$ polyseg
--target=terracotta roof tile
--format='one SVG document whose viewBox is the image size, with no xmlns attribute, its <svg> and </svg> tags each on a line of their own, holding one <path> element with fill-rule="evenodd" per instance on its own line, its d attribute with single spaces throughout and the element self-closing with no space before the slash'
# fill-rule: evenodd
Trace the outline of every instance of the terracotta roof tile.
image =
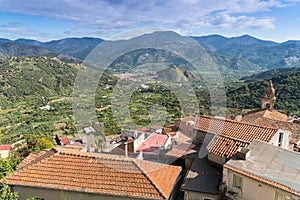
<svg viewBox="0 0 300 200">
<path fill-rule="evenodd" d="M 7 144 L 5 145 L 0 145 L 0 150 L 11 150 L 12 149 L 12 145 L 11 144 Z"/>
<path fill-rule="evenodd" d="M 205 116 L 201 116 L 197 118 L 196 127 L 198 130 L 211 133 L 216 134 L 216 136 L 209 146 L 209 152 L 210 152 L 223 157 L 230 158 L 236 153 L 239 147 L 244 147 L 248 143 L 254 140 L 259 140 L 269 142 L 273 136 L 274 136 L 278 129 L 268 127 L 264 127 L 252 124 L 230 120 L 219 119 Z"/>
<path fill-rule="evenodd" d="M 245 116 L 244 116 L 242 120 L 244 122 L 251 123 L 260 126 L 265 126 L 272 127 L 277 129 L 281 129 L 290 131 L 292 134 L 292 138 L 298 139 L 299 137 L 300 139 L 300 124 L 293 123 L 289 122 L 275 120 L 258 116 L 254 114 L 249 114 Z"/>
<path fill-rule="evenodd" d="M 173 147 L 170 151 L 166 153 L 167 156 L 171 156 L 176 157 L 178 158 L 183 156 L 197 145 L 186 143 L 181 143 Z"/>
<path fill-rule="evenodd" d="M 277 131 L 278 129 L 273 128 L 269 127 L 265 127 L 247 123 L 235 121 L 233 120 L 226 120 L 214 118 L 206 116 L 201 116 L 197 118 L 196 127 L 196 129 L 203 131 L 212 133 L 239 140 L 245 142 L 250 142 L 256 139 L 257 140 L 267 141 L 271 139 Z"/>
<path fill-rule="evenodd" d="M 76 151 L 80 151 L 80 150 L 84 149 L 85 146 L 83 145 L 76 145 L 72 144 L 69 144 L 65 145 L 59 147 L 62 148 L 63 148 Z"/>
<path fill-rule="evenodd" d="M 33 187 L 52 188 L 52 189 L 67 190 L 114 195 L 153 199 L 167 199 L 169 196 L 180 172 L 182 168 L 156 163 L 132 159 L 123 159 L 108 155 L 98 154 L 68 150 L 61 148 L 57 148 L 48 151 L 33 160 L 6 178 L 9 185 L 20 185 Z"/>
<path fill-rule="evenodd" d="M 217 136 L 213 142 L 212 142 L 210 147 L 209 148 L 209 152 L 213 153 L 222 157 L 229 158 L 230 158 L 237 152 L 240 147 L 244 147 L 246 144 L 247 143 L 243 142 L 229 138 L 224 137 L 220 136 Z"/>
<path fill-rule="evenodd" d="M 146 152 L 153 152 L 159 149 L 159 147 L 164 145 L 166 142 L 168 138 L 168 136 L 163 134 L 159 134 L 153 133 L 143 142 L 138 147 L 136 151 L 139 152 L 141 151 Z"/>
<path fill-rule="evenodd" d="M 269 111 L 271 110 L 266 110 L 264 113 L 263 117 L 268 118 L 274 120 L 283 121 L 287 122 L 285 121 L 288 121 L 288 116 L 286 114 L 279 112 L 275 110 Z"/>
<path fill-rule="evenodd" d="M 66 137 L 62 137 L 64 138 L 60 138 L 61 143 L 64 145 L 68 144 L 69 143 L 69 139 Z"/>
<path fill-rule="evenodd" d="M 136 131 L 145 133 L 150 129 L 147 128 L 137 128 Z"/>
<path fill-rule="evenodd" d="M 278 111 L 274 110 L 271 111 L 267 109 L 262 109 L 264 110 L 259 109 L 259 110 L 250 111 L 250 112 L 246 114 L 243 118 L 256 118 L 254 119 L 261 118 L 265 118 L 278 121 L 287 122 L 288 120 L 288 116 L 285 114 Z"/>
<path fill-rule="evenodd" d="M 53 154 L 54 152 L 55 151 L 44 150 L 38 153 L 34 152 L 29 154 L 21 163 L 19 163 L 17 168 L 20 169 L 30 164 L 31 164 L 35 163 L 39 161 L 45 157 L 47 157 Z"/>
</svg>

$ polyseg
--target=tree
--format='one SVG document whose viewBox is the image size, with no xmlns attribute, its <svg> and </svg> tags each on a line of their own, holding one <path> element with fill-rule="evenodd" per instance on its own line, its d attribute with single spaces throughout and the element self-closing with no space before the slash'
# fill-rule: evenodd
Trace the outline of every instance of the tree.
<svg viewBox="0 0 300 200">
<path fill-rule="evenodd" d="M 35 151 L 39 152 L 40 151 L 44 149 L 49 149 L 54 147 L 53 143 L 47 138 L 45 137 L 40 137 L 42 138 L 38 138 L 35 146 Z"/>
<path fill-rule="evenodd" d="M 16 158 L 13 156 L 8 156 L 10 157 L 3 159 L 5 158 L 0 159 L 0 179 L 8 175 L 14 171 L 19 163 L 20 163 L 21 159 L 22 158 Z"/>
<path fill-rule="evenodd" d="M 16 192 L 12 192 L 10 187 L 4 182 L 2 182 L 0 192 L 0 199 L 3 200 L 17 200 L 18 198 L 18 193 Z"/>
</svg>

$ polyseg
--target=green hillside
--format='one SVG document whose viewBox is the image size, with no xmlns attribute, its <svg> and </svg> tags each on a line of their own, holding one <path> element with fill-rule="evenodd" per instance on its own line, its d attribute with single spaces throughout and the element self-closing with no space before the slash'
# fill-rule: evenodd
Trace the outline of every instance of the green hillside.
<svg viewBox="0 0 300 200">
<path fill-rule="evenodd" d="M 51 50 L 47 49 L 43 47 L 38 46 L 34 46 L 26 44 L 17 43 L 9 42 L 0 42 L 0 56 L 32 56 L 51 55 L 56 55 L 59 53 L 56 53 Z"/>
<path fill-rule="evenodd" d="M 55 96 L 60 95 L 70 95 L 72 91 L 72 86 L 76 76 L 78 66 L 74 64 L 67 64 L 54 57 L 47 57 L 43 56 L 41 57 L 0 57 L 0 92 L 1 106 L 2 108 L 7 106 L 7 104 L 14 103 L 33 98 L 38 98 Z"/>
<path fill-rule="evenodd" d="M 250 82 L 236 89 L 232 89 L 227 93 L 228 101 L 228 107 L 235 108 L 243 109 L 254 108 L 260 108 L 261 104 L 261 100 L 263 93 L 264 89 L 267 85 L 269 80 L 272 80 L 276 92 L 277 100 L 276 98 L 275 109 L 284 111 L 290 115 L 295 114 L 300 115 L 300 90 L 299 92 L 300 84 L 300 71 L 291 71 L 293 72 L 278 73 L 272 77 L 268 77 L 265 79 L 256 80 L 255 78 L 253 82 Z"/>
<path fill-rule="evenodd" d="M 68 38 L 59 40 L 49 41 L 51 42 L 42 43 L 41 46 L 43 47 L 62 54 L 71 56 L 81 60 L 84 60 L 87 55 L 99 44 L 103 41 L 102 39 L 98 38 L 82 37 L 84 38 Z"/>
<path fill-rule="evenodd" d="M 281 68 L 270 70 L 265 71 L 257 74 L 254 74 L 250 76 L 245 76 L 240 79 L 246 82 L 252 82 L 256 80 L 265 79 L 272 79 L 272 77 L 277 75 L 280 74 L 290 72 L 295 72 L 300 71 L 300 68 L 294 68 L 296 67 L 291 68 Z"/>
</svg>

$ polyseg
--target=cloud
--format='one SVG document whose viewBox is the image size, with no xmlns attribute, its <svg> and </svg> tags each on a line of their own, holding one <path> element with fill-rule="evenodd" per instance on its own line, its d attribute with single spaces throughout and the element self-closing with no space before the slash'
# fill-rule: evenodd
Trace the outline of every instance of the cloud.
<svg viewBox="0 0 300 200">
<path fill-rule="evenodd" d="M 5 11 L 24 14 L 45 16 L 50 18 L 70 20 L 75 21 L 77 25 L 76 29 L 88 29 L 95 32 L 104 32 L 106 31 L 113 32 L 118 30 L 134 28 L 141 26 L 160 26 L 171 27 L 179 29 L 200 28 L 211 27 L 237 29 L 259 29 L 257 28 L 274 29 L 275 18 L 271 17 L 271 9 L 290 6 L 300 1 L 298 0 L 288 0 L 284 1 L 274 0 L 229 0 L 225 1 L 215 0 L 172 0 L 168 1 L 154 0 L 145 1 L 135 0 L 104 0 L 100 1 L 96 0 L 53 0 L 46 3 L 39 0 L 24 1 L 18 0 L 0 0 L 0 10 Z M 256 12 L 266 12 L 266 17 L 254 17 Z M 72 34 L 77 31 L 71 31 L 66 34 Z"/>
<path fill-rule="evenodd" d="M 1 27 L 3 28 L 12 28 L 17 27 L 23 23 L 16 21 L 11 21 L 13 22 L 9 22 L 5 24 L 2 24 Z"/>
<path fill-rule="evenodd" d="M 22 27 L 17 27 L 11 26 L 13 27 L 2 25 L 1 25 L 0 29 L 1 35 L 5 37 L 6 35 L 10 37 L 8 38 L 15 39 L 22 38 L 26 37 L 26 39 L 33 39 L 41 41 L 47 41 L 51 39 L 57 38 L 57 36 L 51 34 L 38 31 L 35 30 Z"/>
<path fill-rule="evenodd" d="M 248 28 L 253 29 L 257 29 L 263 27 L 267 29 L 274 29 L 275 27 L 274 23 L 275 19 L 276 18 L 269 18 L 269 17 L 257 19 L 253 17 L 248 17 L 243 15 L 237 17 L 231 16 L 226 13 L 222 13 L 214 17 L 210 18 L 207 19 L 208 23 L 208 26 L 214 27 L 225 28 L 229 29 L 234 28 L 240 30 L 242 30 Z"/>
</svg>

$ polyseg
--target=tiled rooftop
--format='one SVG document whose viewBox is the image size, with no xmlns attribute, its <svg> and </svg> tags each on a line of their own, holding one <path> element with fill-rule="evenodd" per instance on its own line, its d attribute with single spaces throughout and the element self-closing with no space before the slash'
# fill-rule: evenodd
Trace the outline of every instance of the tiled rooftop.
<svg viewBox="0 0 300 200">
<path fill-rule="evenodd" d="M 77 145 L 71 144 L 67 144 L 59 147 L 62 148 L 63 148 L 76 151 L 79 151 L 85 148 L 85 146 L 83 145 Z"/>
<path fill-rule="evenodd" d="M 12 145 L 8 144 L 4 145 L 0 145 L 0 150 L 11 150 L 12 149 Z"/>
<path fill-rule="evenodd" d="M 254 119 L 261 118 L 265 118 L 273 120 L 281 121 L 286 122 L 288 121 L 288 116 L 285 114 L 275 110 L 269 111 L 271 110 L 265 109 L 263 110 L 257 110 L 247 113 L 244 117 L 245 119 L 249 118 L 256 118 Z"/>
<path fill-rule="evenodd" d="M 63 146 L 64 145 L 65 145 L 69 143 L 69 139 L 66 137 L 62 137 L 64 138 L 60 138 L 60 140 Z"/>
<path fill-rule="evenodd" d="M 294 194 L 300 197 L 300 154 L 292 151 L 281 148 L 262 142 L 255 141 L 250 144 L 250 157 L 246 160 L 231 160 L 227 162 L 223 167 L 234 171 L 248 177 L 267 184 Z"/>
<path fill-rule="evenodd" d="M 246 144 L 247 143 L 243 142 L 229 138 L 220 136 L 216 136 L 218 137 L 215 137 L 209 148 L 209 152 L 213 153 L 222 157 L 229 158 L 230 158 L 237 152 L 240 147 L 244 147 Z"/>
<path fill-rule="evenodd" d="M 269 142 L 273 136 L 274 136 L 278 129 L 270 128 L 271 127 L 266 127 L 230 120 L 219 119 L 205 116 L 201 116 L 197 118 L 196 129 L 206 132 L 216 134 L 216 136 L 211 143 L 209 147 L 209 152 L 213 153 L 222 157 L 231 158 L 237 151 L 239 147 L 244 147 L 246 143 L 252 142 L 254 140 L 259 140 Z"/>
<path fill-rule="evenodd" d="M 170 151 L 166 153 L 167 156 L 171 156 L 179 158 L 185 155 L 185 153 L 189 152 L 192 149 L 197 145 L 186 143 L 179 143 L 179 144 L 173 147 Z"/>
<path fill-rule="evenodd" d="M 39 153 L 33 152 L 28 155 L 20 164 L 19 162 L 18 169 L 20 169 L 24 167 L 39 157 L 45 153 L 49 151 L 42 151 Z"/>
<path fill-rule="evenodd" d="M 246 142 L 250 142 L 254 140 L 254 139 L 259 140 L 266 141 L 271 139 L 277 131 L 278 129 L 267 127 L 260 126 L 252 124 L 240 122 L 232 120 L 226 120 L 214 118 L 206 116 L 201 116 L 197 118 L 196 129 L 203 131 L 220 135 L 241 141 Z"/>
<path fill-rule="evenodd" d="M 288 122 L 286 121 L 281 121 L 268 118 L 262 117 L 256 113 L 252 113 L 254 114 L 249 114 L 243 117 L 242 121 L 248 123 L 250 123 L 261 126 L 267 126 L 272 127 L 277 129 L 281 129 L 290 131 L 292 134 L 292 138 L 296 139 L 300 138 L 300 124 Z"/>
<path fill-rule="evenodd" d="M 25 164 L 12 174 L 6 177 L 8 184 L 44 188 L 93 193 L 122 196 L 125 197 L 134 197 L 144 199 L 167 199 L 171 192 L 178 176 L 182 168 L 173 166 L 156 163 L 134 159 L 127 159 L 112 155 L 99 154 L 67 150 L 63 148 L 55 148 L 41 154 Z"/>
<path fill-rule="evenodd" d="M 168 138 L 168 136 L 163 134 L 159 134 L 153 133 L 143 142 L 142 142 L 139 147 L 138 145 L 137 152 L 143 151 L 144 152 L 153 152 L 159 149 L 159 147 L 163 146 L 166 142 Z"/>
</svg>

